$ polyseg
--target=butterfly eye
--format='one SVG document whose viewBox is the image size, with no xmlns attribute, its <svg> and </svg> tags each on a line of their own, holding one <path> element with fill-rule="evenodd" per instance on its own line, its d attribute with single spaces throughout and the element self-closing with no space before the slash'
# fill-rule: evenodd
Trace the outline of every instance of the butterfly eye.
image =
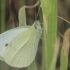
<svg viewBox="0 0 70 70">
<path fill-rule="evenodd" d="M 5 44 L 5 46 L 8 46 L 8 44 Z"/>
</svg>

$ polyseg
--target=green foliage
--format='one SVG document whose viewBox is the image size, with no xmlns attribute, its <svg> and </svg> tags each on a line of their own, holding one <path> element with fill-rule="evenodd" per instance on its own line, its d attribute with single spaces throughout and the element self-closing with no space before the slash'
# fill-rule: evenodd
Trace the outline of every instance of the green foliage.
<svg viewBox="0 0 70 70">
<path fill-rule="evenodd" d="M 1 0 L 1 33 L 5 31 L 5 14 L 6 4 L 6 0 Z"/>
<path fill-rule="evenodd" d="M 38 70 L 36 64 L 36 62 L 34 60 L 33 62 L 28 68 L 28 70 Z"/>
<path fill-rule="evenodd" d="M 60 60 L 61 63 L 60 70 L 67 70 L 67 66 L 66 62 L 67 64 L 65 53 L 64 55 L 64 50 L 62 48 L 61 55 L 61 62 Z"/>
<path fill-rule="evenodd" d="M 24 5 L 21 9 L 20 7 L 19 14 L 19 26 L 25 26 L 26 24 L 26 15 L 25 11 L 25 7 Z"/>
<path fill-rule="evenodd" d="M 45 43 L 44 41 L 44 51 L 45 49 L 44 54 L 45 55 L 44 58 L 45 58 L 44 60 L 45 62 L 44 61 L 45 66 L 45 70 L 55 70 L 56 66 L 56 62 L 52 63 L 53 62 L 53 58 L 55 57 L 53 57 L 55 53 L 54 50 L 55 52 L 55 48 L 54 48 L 56 43 L 57 33 L 57 0 L 41 0 L 42 7 L 43 13 L 45 18 L 43 19 L 45 20 L 44 25 L 45 29 L 44 38 Z M 51 62 L 53 65 L 54 66 L 51 66 Z M 46 36 L 46 37 L 45 38 L 45 36 Z M 56 60 L 56 59 L 55 58 L 55 60 Z"/>
</svg>

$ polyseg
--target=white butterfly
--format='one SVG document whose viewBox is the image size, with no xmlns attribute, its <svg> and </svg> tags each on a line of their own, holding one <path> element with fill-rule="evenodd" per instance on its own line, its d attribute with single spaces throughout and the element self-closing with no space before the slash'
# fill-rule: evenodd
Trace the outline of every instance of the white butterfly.
<svg viewBox="0 0 70 70">
<path fill-rule="evenodd" d="M 36 55 L 37 50 L 39 41 L 42 33 L 42 29 L 40 25 L 40 23 L 41 22 L 37 21 L 31 26 L 28 26 L 18 27 L 7 31 L 1 34 L 0 35 L 0 60 L 4 61 L 5 62 L 9 65 L 13 67 L 17 67 L 20 68 L 29 66 L 33 61 Z"/>
</svg>

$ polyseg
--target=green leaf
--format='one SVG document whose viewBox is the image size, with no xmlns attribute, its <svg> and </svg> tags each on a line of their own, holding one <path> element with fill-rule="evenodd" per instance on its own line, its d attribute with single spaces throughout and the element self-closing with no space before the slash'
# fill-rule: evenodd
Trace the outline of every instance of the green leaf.
<svg viewBox="0 0 70 70">
<path fill-rule="evenodd" d="M 20 8 L 19 13 L 19 26 L 25 26 L 26 24 L 26 15 L 25 10 L 25 6 L 24 6 Z"/>
<path fill-rule="evenodd" d="M 68 62 L 68 57 L 70 44 L 70 38 L 69 40 L 70 36 L 70 28 L 66 30 L 63 37 L 63 42 L 62 46 L 61 55 L 60 62 L 61 60 L 60 70 L 67 70 Z"/>
<path fill-rule="evenodd" d="M 1 0 L 1 33 L 5 31 L 5 12 L 6 4 L 6 0 Z"/>
<path fill-rule="evenodd" d="M 54 47 L 56 43 L 57 38 L 56 40 L 57 36 L 57 0 L 41 0 L 42 8 L 44 15 L 45 18 L 43 19 L 45 19 L 44 22 L 45 33 L 44 34 L 44 42 L 45 40 L 44 45 L 44 51 L 45 49 L 44 53 L 45 53 L 44 59 L 45 57 L 44 61 L 45 67 L 44 65 L 45 69 L 46 70 L 55 70 L 56 68 L 56 60 L 53 64 L 52 62 L 53 62 L 54 55 L 58 56 L 55 54 L 55 47 Z M 50 65 L 54 64 L 53 65 L 53 66 Z M 55 60 L 57 59 L 56 57 Z M 45 38 L 45 36 L 46 36 L 46 37 Z M 50 67 L 51 67 L 51 68 L 50 69 Z"/>
<path fill-rule="evenodd" d="M 38 70 L 36 64 L 36 62 L 34 60 L 33 62 L 28 68 L 28 70 Z"/>
<path fill-rule="evenodd" d="M 67 70 L 67 61 L 66 57 L 64 53 L 64 52 L 63 48 L 61 52 L 61 56 L 60 63 L 61 61 L 60 70 Z"/>
</svg>

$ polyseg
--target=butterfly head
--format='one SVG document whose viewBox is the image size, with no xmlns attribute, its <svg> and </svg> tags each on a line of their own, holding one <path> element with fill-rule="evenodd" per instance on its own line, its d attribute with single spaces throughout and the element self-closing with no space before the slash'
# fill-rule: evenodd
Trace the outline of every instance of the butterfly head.
<svg viewBox="0 0 70 70">
<path fill-rule="evenodd" d="M 35 29 L 42 30 L 42 28 L 39 21 L 35 21 L 33 25 L 35 28 Z"/>
</svg>

